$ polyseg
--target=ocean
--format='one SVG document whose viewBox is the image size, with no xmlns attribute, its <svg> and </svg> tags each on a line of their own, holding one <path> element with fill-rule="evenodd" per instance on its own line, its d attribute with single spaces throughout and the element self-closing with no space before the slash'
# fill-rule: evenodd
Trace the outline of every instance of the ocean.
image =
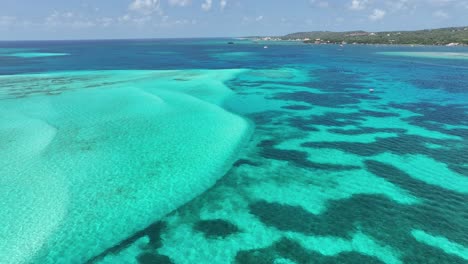
<svg viewBox="0 0 468 264">
<path fill-rule="evenodd" d="M 468 263 L 468 47 L 350 45 L 308 45 L 296 42 L 259 42 L 237 39 L 168 39 L 164 40 L 135 40 L 0 42 L 0 263 L 256 263 L 286 264 L 295 263 Z"/>
</svg>

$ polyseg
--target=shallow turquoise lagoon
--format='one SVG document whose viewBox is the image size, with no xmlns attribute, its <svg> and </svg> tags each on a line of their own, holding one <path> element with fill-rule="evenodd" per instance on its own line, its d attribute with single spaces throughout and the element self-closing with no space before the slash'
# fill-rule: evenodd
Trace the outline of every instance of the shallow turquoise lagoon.
<svg viewBox="0 0 468 264">
<path fill-rule="evenodd" d="M 66 56 L 41 57 L 0 56 L 0 241 L 0 263 L 358 263 L 468 263 L 468 88 L 467 61 L 437 57 L 425 58 L 382 55 L 388 53 L 460 54 L 468 52 L 465 48 L 348 46 L 269 45 L 269 49 L 248 41 L 223 39 L 205 40 L 178 40 L 0 43 L 0 53 L 70 54 Z"/>
<path fill-rule="evenodd" d="M 380 52 L 379 54 L 391 56 L 415 57 L 423 58 L 444 59 L 455 59 L 468 60 L 468 53 L 456 52 Z"/>
<path fill-rule="evenodd" d="M 17 53 L 7 54 L 7 56 L 10 56 L 22 58 L 31 58 L 46 57 L 63 56 L 68 55 L 70 54 L 64 53 L 50 53 L 32 52 L 24 52 L 20 53 Z"/>
</svg>

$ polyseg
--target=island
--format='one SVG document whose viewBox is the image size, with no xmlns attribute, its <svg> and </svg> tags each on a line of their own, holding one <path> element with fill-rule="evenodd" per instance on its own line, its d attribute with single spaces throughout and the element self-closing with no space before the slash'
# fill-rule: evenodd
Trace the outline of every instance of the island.
<svg viewBox="0 0 468 264">
<path fill-rule="evenodd" d="M 301 41 L 308 44 L 384 44 L 407 45 L 440 45 L 451 46 L 468 45 L 468 26 L 466 27 L 456 27 L 410 31 L 388 31 L 378 32 L 356 31 L 341 32 L 321 31 L 299 32 L 277 37 L 253 37 L 254 40 L 273 41 Z"/>
</svg>

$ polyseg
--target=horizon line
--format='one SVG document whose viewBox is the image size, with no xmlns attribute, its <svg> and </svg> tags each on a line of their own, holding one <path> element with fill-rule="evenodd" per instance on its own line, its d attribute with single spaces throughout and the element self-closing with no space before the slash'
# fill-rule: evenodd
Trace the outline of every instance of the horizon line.
<svg viewBox="0 0 468 264">
<path fill-rule="evenodd" d="M 127 38 L 98 38 L 68 39 L 22 39 L 0 40 L 0 42 L 52 42 L 81 41 L 117 41 L 122 40 L 120 41 L 129 40 L 171 40 L 198 39 L 224 39 L 245 38 L 249 38 L 247 37 L 147 37 L 149 38 L 143 37 L 138 37 L 132 38 L 134 37 L 131 37 Z"/>
<path fill-rule="evenodd" d="M 226 39 L 241 38 L 264 37 L 281 37 L 286 36 L 292 34 L 314 32 L 330 32 L 337 33 L 358 32 L 358 31 L 379 33 L 382 32 L 394 32 L 398 31 L 403 32 L 419 31 L 430 30 L 446 29 L 453 28 L 468 28 L 468 24 L 463 26 L 453 26 L 433 28 L 412 29 L 396 30 L 375 31 L 371 31 L 362 29 L 350 30 L 339 31 L 329 30 L 320 30 L 298 31 L 282 34 L 269 35 L 265 34 L 252 35 L 238 36 L 224 36 L 194 37 L 145 37 L 111 38 L 86 38 L 80 39 L 76 38 L 64 39 L 10 39 L 0 40 L 0 42 L 52 42 L 81 41 L 101 41 L 134 40 L 156 40 L 197 39 Z"/>
</svg>

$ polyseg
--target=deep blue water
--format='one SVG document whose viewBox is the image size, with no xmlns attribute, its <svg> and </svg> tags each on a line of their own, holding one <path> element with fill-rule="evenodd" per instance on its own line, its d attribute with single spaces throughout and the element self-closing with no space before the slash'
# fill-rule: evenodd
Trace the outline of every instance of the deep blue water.
<svg viewBox="0 0 468 264">
<path fill-rule="evenodd" d="M 411 51 L 466 52 L 467 48 L 461 47 L 409 47 L 399 46 L 395 47 L 387 46 L 347 46 L 345 50 L 334 45 L 328 46 L 316 46 L 287 43 L 283 45 L 274 45 L 267 49 L 261 49 L 264 44 L 255 44 L 238 41 L 239 45 L 225 45 L 230 40 L 222 39 L 183 39 L 177 40 L 169 39 L 167 40 L 132 40 L 82 41 L 0 42 L 0 48 L 12 48 L 38 50 L 42 52 L 63 53 L 70 53 L 70 55 L 56 58 L 50 58 L 26 59 L 10 57 L 0 57 L 0 74 L 34 73 L 48 71 L 94 70 L 111 70 L 146 69 L 155 70 L 178 69 L 191 69 L 198 68 L 202 69 L 263 68 L 282 67 L 286 65 L 297 64 L 338 63 L 343 67 L 343 63 L 350 63 L 357 67 L 365 66 L 369 67 L 378 60 L 378 64 L 387 67 L 397 68 L 402 64 L 415 70 L 423 65 L 444 65 L 466 67 L 466 61 L 428 60 L 413 60 L 406 58 L 383 58 L 374 52 L 391 51 Z M 229 58 L 215 60 L 209 55 L 220 52 L 255 52 L 255 56 L 241 59 Z M 453 67 L 447 67 L 448 72 Z"/>
<path fill-rule="evenodd" d="M 251 121 L 254 128 L 250 141 L 244 146 L 232 168 L 214 186 L 188 203 L 130 236 L 120 239 L 112 246 L 79 261 L 97 263 L 420 263 L 468 263 L 468 59 L 426 58 L 382 55 L 378 52 L 443 52 L 468 53 L 467 47 L 441 47 L 304 45 L 299 43 L 257 43 L 235 40 L 236 45 L 227 45 L 228 39 L 160 40 L 67 41 L 57 42 L 0 42 L 0 75 L 118 70 L 209 70 L 246 69 L 224 83 L 235 92 L 223 104 L 224 108 Z M 16 52 L 67 53 L 63 56 L 27 58 L 3 55 Z M 14 86 L 15 79 L 0 80 L 0 91 Z M 1 100 L 15 100 L 13 91 Z M 17 97 L 36 96 L 36 92 L 26 92 Z M 42 250 L 36 259 L 52 262 L 53 258 L 41 258 Z M 211 84 L 207 81 L 197 87 Z"/>
</svg>

